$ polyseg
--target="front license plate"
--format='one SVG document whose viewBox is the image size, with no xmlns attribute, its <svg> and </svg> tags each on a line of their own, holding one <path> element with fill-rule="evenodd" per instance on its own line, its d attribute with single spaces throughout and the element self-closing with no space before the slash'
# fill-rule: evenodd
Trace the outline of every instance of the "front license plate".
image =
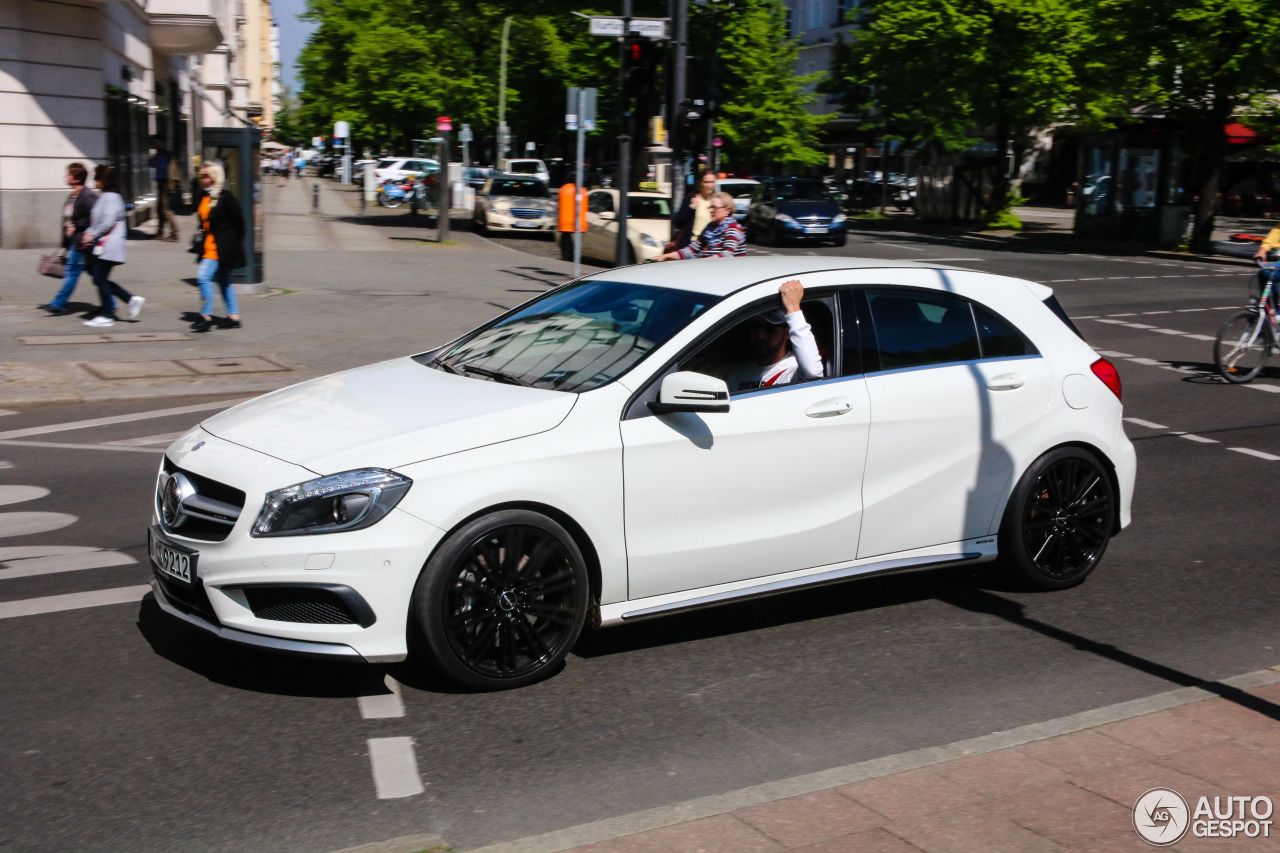
<svg viewBox="0 0 1280 853">
<path fill-rule="evenodd" d="M 824 226 L 806 226 L 805 230 L 807 234 L 824 234 L 828 233 L 828 228 Z"/>
<path fill-rule="evenodd" d="M 513 224 L 513 227 L 520 228 L 536 228 L 540 226 L 540 223 L 534 222 L 515 221 Z"/>
<path fill-rule="evenodd" d="M 195 574 L 198 552 L 180 548 L 161 539 L 156 533 L 149 531 L 149 553 L 152 563 L 158 571 L 174 579 L 192 585 Z"/>
</svg>

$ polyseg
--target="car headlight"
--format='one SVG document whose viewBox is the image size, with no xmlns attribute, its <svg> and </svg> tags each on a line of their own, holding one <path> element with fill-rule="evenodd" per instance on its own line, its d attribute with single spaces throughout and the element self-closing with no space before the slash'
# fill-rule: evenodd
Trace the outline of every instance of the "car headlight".
<svg viewBox="0 0 1280 853">
<path fill-rule="evenodd" d="M 641 233 L 640 236 L 641 243 L 646 246 L 659 248 L 663 245 L 657 240 L 651 236 L 645 233 Z"/>
<path fill-rule="evenodd" d="M 831 225 L 836 225 L 841 224 L 845 222 L 847 218 L 844 213 L 837 213 L 831 221 Z"/>
<path fill-rule="evenodd" d="M 778 213 L 774 216 L 776 220 L 790 226 L 798 226 L 797 221 L 792 217 L 783 213 Z"/>
<path fill-rule="evenodd" d="M 374 525 L 391 511 L 412 485 L 412 480 L 397 473 L 381 469 L 360 469 L 319 478 L 268 493 L 251 533 L 255 537 L 320 534 L 361 529 Z"/>
<path fill-rule="evenodd" d="M 509 209 L 509 205 L 504 203 L 493 203 L 492 208 L 493 212 L 502 214 L 506 214 Z"/>
</svg>

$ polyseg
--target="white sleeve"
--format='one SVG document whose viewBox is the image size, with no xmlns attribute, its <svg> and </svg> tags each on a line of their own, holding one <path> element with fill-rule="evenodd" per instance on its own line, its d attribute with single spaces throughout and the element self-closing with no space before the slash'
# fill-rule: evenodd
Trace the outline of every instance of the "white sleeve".
<svg viewBox="0 0 1280 853">
<path fill-rule="evenodd" d="M 801 379 L 823 378 L 824 373 L 822 358 L 810 325 L 805 318 L 801 310 L 787 315 L 790 341 L 799 366 L 797 374 Z"/>
</svg>

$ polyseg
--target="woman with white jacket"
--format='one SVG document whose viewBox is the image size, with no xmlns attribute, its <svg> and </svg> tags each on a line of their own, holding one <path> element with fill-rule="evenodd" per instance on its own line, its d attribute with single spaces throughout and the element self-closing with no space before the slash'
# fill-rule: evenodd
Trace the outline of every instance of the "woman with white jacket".
<svg viewBox="0 0 1280 853">
<path fill-rule="evenodd" d="M 126 262 L 125 241 L 127 230 L 125 205 L 119 192 L 114 170 L 110 166 L 99 165 L 95 168 L 94 179 L 99 195 L 91 214 L 90 224 L 84 233 L 81 252 L 90 255 L 92 277 L 99 291 L 101 306 L 97 315 L 84 322 L 85 326 L 100 328 L 113 326 L 115 321 L 114 297 L 127 303 L 129 320 L 136 319 L 146 299 L 131 294 L 110 279 L 113 269 Z"/>
</svg>

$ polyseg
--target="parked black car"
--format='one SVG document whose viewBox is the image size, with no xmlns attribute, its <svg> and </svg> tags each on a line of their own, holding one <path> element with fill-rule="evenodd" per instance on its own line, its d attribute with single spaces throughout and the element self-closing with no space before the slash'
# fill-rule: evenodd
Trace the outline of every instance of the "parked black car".
<svg viewBox="0 0 1280 853">
<path fill-rule="evenodd" d="M 753 192 L 745 226 L 747 241 L 782 245 L 792 241 L 830 242 L 838 246 L 845 245 L 847 238 L 846 217 L 842 210 L 839 196 L 820 180 L 803 178 L 763 178 Z"/>
</svg>

